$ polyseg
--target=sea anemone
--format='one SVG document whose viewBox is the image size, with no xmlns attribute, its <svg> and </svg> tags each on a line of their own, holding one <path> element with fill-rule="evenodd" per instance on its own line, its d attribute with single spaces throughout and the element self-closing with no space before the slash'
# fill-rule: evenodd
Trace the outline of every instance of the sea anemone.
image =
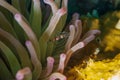
<svg viewBox="0 0 120 80">
<path fill-rule="evenodd" d="M 75 14 L 72 20 L 71 24 L 69 25 L 69 29 L 68 33 L 69 35 L 64 34 L 56 36 L 56 34 L 65 32 L 63 30 L 65 22 L 66 22 L 67 14 L 67 7 L 68 1 L 66 0 L 36 0 L 13 0 L 8 2 L 7 0 L 0 0 L 0 56 L 1 54 L 0 61 L 0 79 L 3 80 L 14 80 L 12 79 L 21 80 L 57 80 L 55 79 L 65 80 L 67 79 L 65 75 L 63 73 L 66 66 L 72 54 L 85 46 L 95 38 L 96 34 L 100 34 L 100 30 L 92 30 L 88 31 L 81 39 L 82 27 L 81 20 L 79 20 L 79 16 L 75 16 L 79 14 Z"/>
</svg>

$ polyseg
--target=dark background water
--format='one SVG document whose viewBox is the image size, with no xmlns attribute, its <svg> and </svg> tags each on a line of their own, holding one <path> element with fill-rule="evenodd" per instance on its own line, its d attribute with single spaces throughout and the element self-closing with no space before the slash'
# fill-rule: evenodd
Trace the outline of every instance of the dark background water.
<svg viewBox="0 0 120 80">
<path fill-rule="evenodd" d="M 97 10 L 97 11 L 99 15 L 99 16 L 103 15 L 108 12 L 116 10 L 120 10 L 120 0 L 67 0 L 69 1 L 68 4 L 68 15 L 69 13 L 68 18 L 70 19 L 72 14 L 76 12 L 80 14 L 81 15 L 85 15 L 89 12 L 92 12 L 92 10 Z"/>
</svg>

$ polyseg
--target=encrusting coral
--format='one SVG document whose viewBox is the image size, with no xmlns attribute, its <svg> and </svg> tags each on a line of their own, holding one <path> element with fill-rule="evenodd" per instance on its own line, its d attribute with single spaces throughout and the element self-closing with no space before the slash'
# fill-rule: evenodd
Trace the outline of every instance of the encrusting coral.
<svg viewBox="0 0 120 80">
<path fill-rule="evenodd" d="M 111 59 L 107 59 L 100 61 L 94 61 L 94 59 L 90 59 L 85 63 L 84 63 L 81 65 L 76 66 L 69 71 L 68 74 L 69 75 L 68 80 L 119 80 L 120 78 L 120 61 L 119 57 L 120 59 L 120 54 L 118 54 L 115 58 Z"/>
</svg>

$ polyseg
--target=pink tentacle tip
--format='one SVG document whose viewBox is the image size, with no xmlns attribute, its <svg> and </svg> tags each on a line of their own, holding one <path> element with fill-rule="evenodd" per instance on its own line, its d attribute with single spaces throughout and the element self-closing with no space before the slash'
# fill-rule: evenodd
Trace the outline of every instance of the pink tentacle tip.
<svg viewBox="0 0 120 80">
<path fill-rule="evenodd" d="M 78 13 L 74 13 L 72 17 L 74 18 L 75 17 L 79 17 L 79 14 Z"/>
<path fill-rule="evenodd" d="M 80 43 L 76 44 L 76 50 L 78 48 L 79 49 L 83 48 L 85 45 L 85 43 L 83 42 L 78 42 Z"/>
<path fill-rule="evenodd" d="M 85 46 L 84 42 L 81 42 L 77 45 L 81 48 L 83 48 Z"/>
<path fill-rule="evenodd" d="M 80 42 L 78 43 L 70 49 L 74 52 L 78 50 L 79 49 L 83 48 L 85 45 L 85 43 L 84 42 Z"/>
<path fill-rule="evenodd" d="M 58 72 L 63 73 L 65 65 L 66 55 L 67 54 L 62 53 L 60 56 L 60 60 L 58 68 Z"/>
<path fill-rule="evenodd" d="M 99 30 L 92 30 L 91 29 L 90 34 L 97 35 L 95 34 L 100 34 L 102 32 Z"/>
<path fill-rule="evenodd" d="M 98 30 L 98 34 L 101 34 L 101 32 L 102 31 Z"/>
<path fill-rule="evenodd" d="M 22 20 L 21 19 L 21 15 L 18 13 L 16 14 L 15 14 L 14 18 L 18 21 Z"/>
<path fill-rule="evenodd" d="M 49 57 L 48 56 L 47 61 L 49 64 L 53 64 L 54 62 L 54 58 L 53 57 Z"/>
<path fill-rule="evenodd" d="M 60 56 L 61 61 L 65 61 L 66 57 L 66 54 L 62 53 Z"/>
<path fill-rule="evenodd" d="M 26 45 L 30 44 L 30 41 L 28 39 L 25 43 Z"/>
<path fill-rule="evenodd" d="M 21 73 L 17 73 L 16 75 L 16 79 L 19 80 L 23 80 L 24 79 L 24 75 Z"/>
<path fill-rule="evenodd" d="M 45 76 L 51 75 L 49 74 L 51 73 L 53 69 L 54 59 L 53 57 L 47 57 L 47 65 L 46 72 Z"/>
<path fill-rule="evenodd" d="M 60 9 L 59 8 L 58 13 L 61 15 L 65 15 L 63 14 L 67 13 L 67 9 L 64 7 Z"/>
<path fill-rule="evenodd" d="M 74 25 L 70 25 L 69 28 L 69 30 L 72 30 L 75 26 Z"/>
<path fill-rule="evenodd" d="M 32 73 L 31 72 L 31 71 L 27 66 L 26 68 L 19 70 L 16 75 L 16 79 L 19 80 L 23 80 L 26 74 Z"/>
</svg>

